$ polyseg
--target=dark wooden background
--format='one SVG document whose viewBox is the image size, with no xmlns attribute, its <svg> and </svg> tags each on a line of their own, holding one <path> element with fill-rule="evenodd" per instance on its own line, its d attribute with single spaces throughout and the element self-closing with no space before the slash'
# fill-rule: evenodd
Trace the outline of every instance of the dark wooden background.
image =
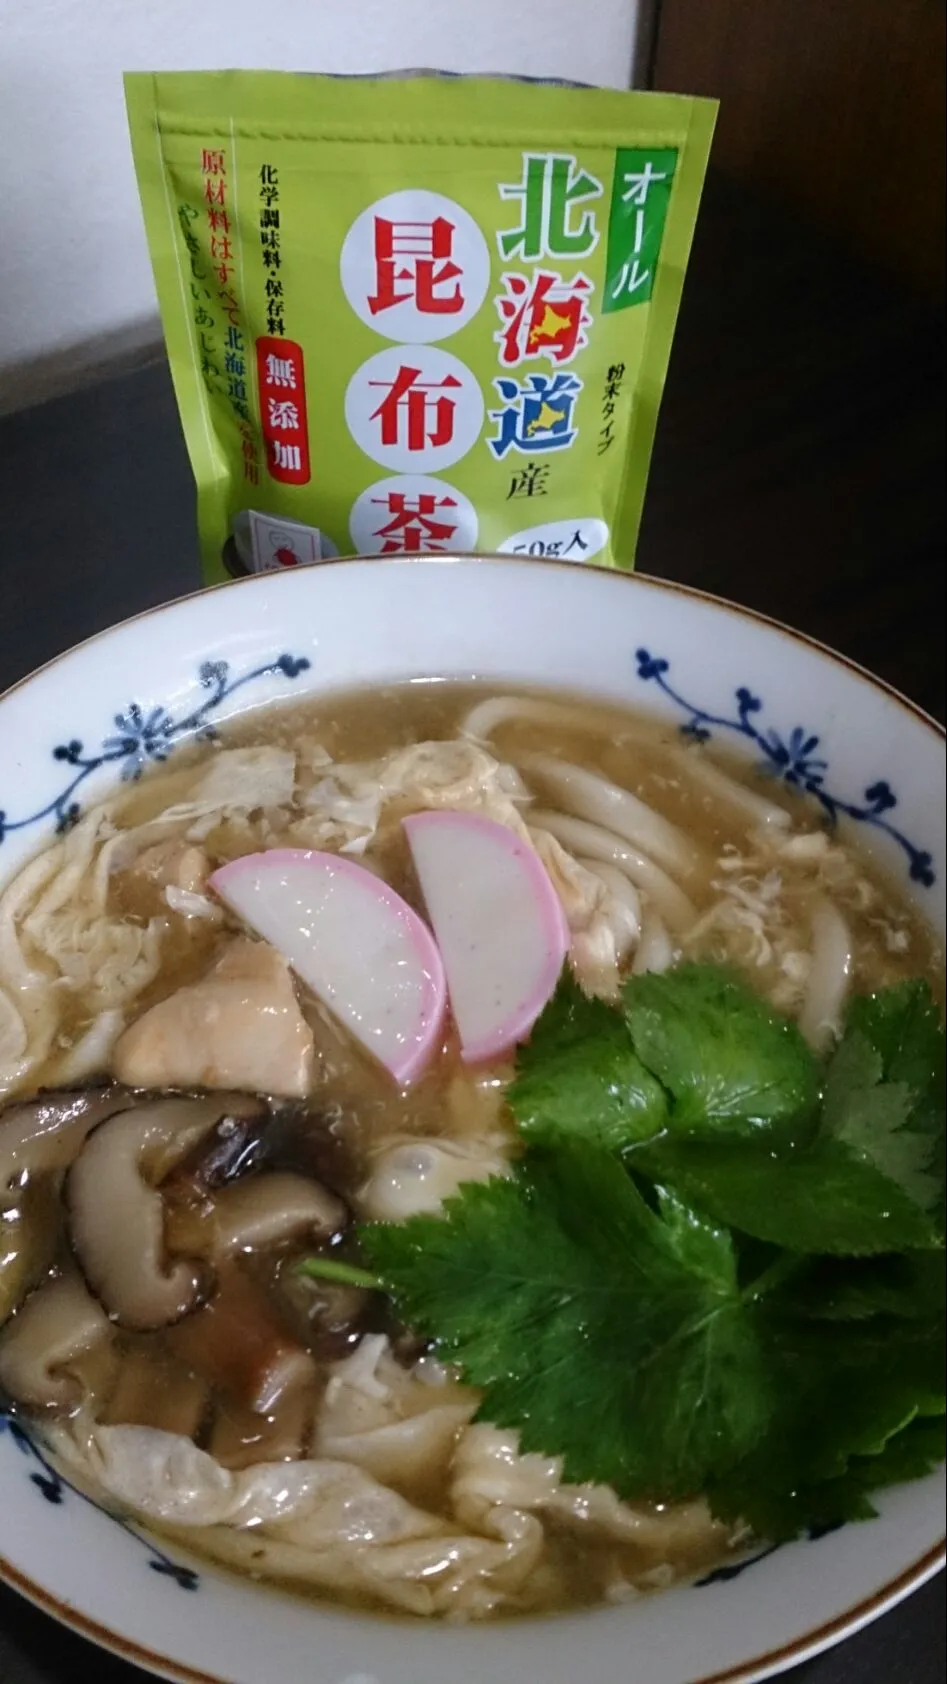
<svg viewBox="0 0 947 1684">
<path fill-rule="evenodd" d="M 734 180 L 764 192 L 770 202 L 801 213 L 849 249 L 906 284 L 916 286 L 936 302 L 943 294 L 945 237 L 945 0 L 659 0 L 649 77 L 656 88 L 720 98 L 721 109 L 714 149 L 715 167 Z"/>
</svg>

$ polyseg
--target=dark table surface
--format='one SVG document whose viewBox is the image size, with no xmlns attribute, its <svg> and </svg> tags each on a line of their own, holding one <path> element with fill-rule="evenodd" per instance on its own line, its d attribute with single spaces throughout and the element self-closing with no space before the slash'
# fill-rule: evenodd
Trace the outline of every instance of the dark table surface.
<svg viewBox="0 0 947 1684">
<path fill-rule="evenodd" d="M 944 327 L 899 291 L 854 267 L 808 231 L 713 180 L 707 188 L 661 419 L 637 564 L 644 570 L 707 588 L 785 619 L 864 663 L 942 719 L 944 706 Z M 198 579 L 192 484 L 166 368 L 160 364 L 0 421 L 0 690 L 48 658 L 113 621 L 196 587 Z M 875 1625 L 790 1675 L 800 1684 L 942 1684 L 946 1677 L 943 1574 Z M 61 1629 L 10 1591 L 0 1588 L 0 1684 L 144 1684 L 144 1675 Z M 261 1679 L 259 1684 L 304 1684 L 303 1680 Z"/>
</svg>

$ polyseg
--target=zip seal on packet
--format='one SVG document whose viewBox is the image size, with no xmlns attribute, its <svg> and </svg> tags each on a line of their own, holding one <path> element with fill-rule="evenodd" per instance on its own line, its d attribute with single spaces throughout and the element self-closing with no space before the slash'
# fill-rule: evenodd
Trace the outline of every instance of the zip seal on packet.
<svg viewBox="0 0 947 1684">
<path fill-rule="evenodd" d="M 174 386 L 198 492 L 198 521 L 206 580 L 313 563 L 337 554 L 503 553 L 632 567 L 657 417 L 716 113 L 714 101 L 555 83 L 419 72 L 341 78 L 285 71 L 129 74 L 126 91 L 135 164 Z"/>
</svg>

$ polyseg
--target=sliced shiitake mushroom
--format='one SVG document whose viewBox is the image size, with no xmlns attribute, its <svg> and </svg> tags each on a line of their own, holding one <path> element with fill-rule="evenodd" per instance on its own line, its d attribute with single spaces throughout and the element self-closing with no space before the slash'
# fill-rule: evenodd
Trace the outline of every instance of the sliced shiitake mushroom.
<svg viewBox="0 0 947 1684">
<path fill-rule="evenodd" d="M 314 1182 L 290 1173 L 272 1172 L 253 1176 L 221 1191 L 214 1196 L 209 1221 L 213 1257 L 225 1257 L 237 1252 L 266 1248 L 297 1239 L 327 1240 L 341 1232 L 347 1221 L 346 1207 L 341 1201 Z"/>
<path fill-rule="evenodd" d="M 267 1125 L 269 1114 L 266 1103 L 249 1100 L 244 1104 L 232 1103 L 205 1137 L 178 1162 L 169 1180 L 169 1191 L 181 1187 L 200 1193 L 214 1191 L 258 1169 L 264 1161 Z"/>
<path fill-rule="evenodd" d="M 136 1103 L 134 1094 L 117 1084 L 107 1087 L 73 1091 L 49 1092 L 29 1101 L 9 1107 L 0 1115 L 0 1210 L 16 1204 L 23 1184 L 45 1173 L 63 1169 L 73 1161 L 89 1134 L 108 1118 Z"/>
<path fill-rule="evenodd" d="M 321 1107 L 315 1103 L 302 1103 L 276 1100 L 272 1105 L 266 1143 L 266 1159 L 278 1164 L 281 1169 L 291 1170 L 316 1181 L 331 1191 L 343 1195 L 357 1180 L 360 1166 L 359 1122 L 355 1113 L 340 1106 Z"/>
<path fill-rule="evenodd" d="M 77 1273 L 73 1269 L 35 1292 L 6 1326 L 0 1338 L 0 1385 L 19 1403 L 34 1407 L 65 1408 L 76 1403 L 79 1388 L 74 1378 L 64 1370 L 95 1347 L 114 1336 L 114 1328 Z"/>
<path fill-rule="evenodd" d="M 72 1248 L 88 1284 L 113 1320 L 128 1329 L 149 1330 L 173 1324 L 198 1306 L 209 1283 L 199 1262 L 181 1258 L 170 1263 L 165 1254 L 164 1201 L 152 1180 L 162 1178 L 173 1162 L 193 1147 L 221 1116 L 221 1097 L 199 1099 L 175 1098 L 149 1101 L 100 1125 L 90 1136 L 67 1176 L 64 1191 Z"/>
<path fill-rule="evenodd" d="M 58 1199 L 52 1178 L 47 1176 L 27 1183 L 21 1193 L 17 1204 L 5 1209 L 0 1206 L 0 1327 L 49 1269 L 55 1258 L 59 1236 L 60 1223 Z"/>
<path fill-rule="evenodd" d="M 160 1186 L 163 1193 L 187 1173 L 187 1166 L 204 1162 L 204 1154 L 211 1161 L 224 1141 L 240 1139 L 256 1163 L 262 1153 L 268 1117 L 268 1106 L 265 1100 L 250 1095 L 212 1092 L 186 1096 L 172 1092 L 139 1095 L 138 1104 L 172 1099 L 201 1109 L 194 1111 L 194 1130 L 184 1135 L 171 1132 L 164 1147 L 153 1148 L 148 1154 L 147 1175 L 151 1186 Z M 209 1187 L 214 1174 L 219 1175 L 220 1184 L 242 1172 L 233 1164 L 227 1171 L 222 1161 L 214 1170 L 209 1160 L 206 1169 L 200 1172 Z M 212 1121 L 201 1126 L 201 1120 L 208 1118 Z"/>
<path fill-rule="evenodd" d="M 299 1255 L 289 1255 L 281 1263 L 278 1279 L 281 1303 L 285 1305 L 289 1324 L 309 1350 L 321 1361 L 341 1359 L 357 1346 L 366 1332 L 375 1330 L 381 1296 L 358 1286 L 315 1278 L 298 1271 Z"/>
</svg>

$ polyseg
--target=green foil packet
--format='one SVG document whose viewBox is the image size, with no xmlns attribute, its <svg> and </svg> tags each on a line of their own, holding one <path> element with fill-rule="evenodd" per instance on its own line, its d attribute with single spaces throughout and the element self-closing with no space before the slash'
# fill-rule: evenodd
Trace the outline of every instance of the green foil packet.
<svg viewBox="0 0 947 1684">
<path fill-rule="evenodd" d="M 126 89 L 134 158 L 174 384 L 198 491 L 198 520 L 207 581 L 345 555 L 491 551 L 632 567 L 656 422 L 716 112 L 714 102 L 665 95 L 437 74 L 352 78 L 287 72 L 129 74 Z"/>
</svg>

